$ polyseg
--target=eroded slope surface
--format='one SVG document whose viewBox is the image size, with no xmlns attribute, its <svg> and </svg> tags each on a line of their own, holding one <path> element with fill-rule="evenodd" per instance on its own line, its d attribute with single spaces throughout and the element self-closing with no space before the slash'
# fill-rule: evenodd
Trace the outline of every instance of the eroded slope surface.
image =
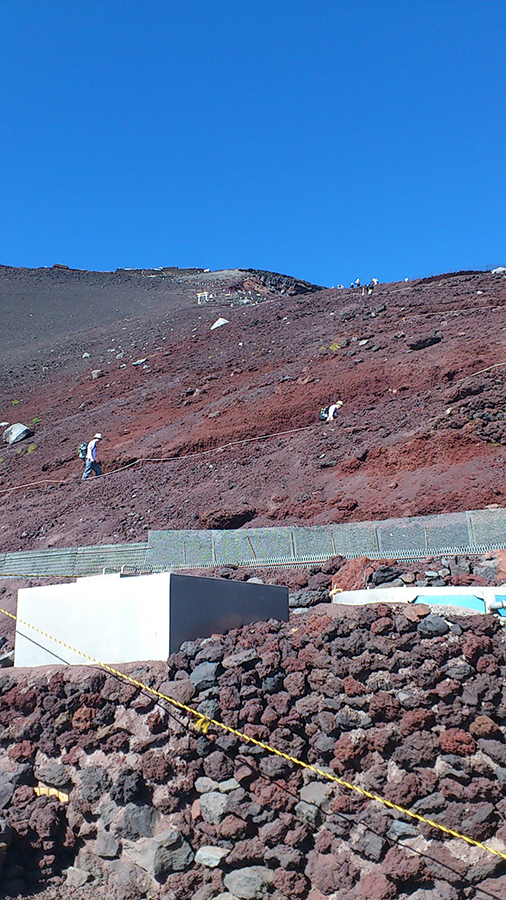
<svg viewBox="0 0 506 900">
<path fill-rule="evenodd" d="M 9 315 L 16 326 L 4 351 L 0 415 L 5 421 L 35 422 L 32 439 L 2 450 L 2 487 L 48 479 L 67 482 L 2 495 L 2 547 L 20 549 L 145 539 L 147 528 L 166 528 L 334 522 L 477 508 L 503 501 L 505 316 L 506 279 L 485 273 L 464 273 L 408 283 L 381 285 L 370 295 L 348 289 L 311 290 L 293 280 L 238 269 L 222 273 L 182 272 L 165 276 L 13 270 L 3 276 L 4 296 L 12 292 Z M 101 447 L 106 478 L 81 484 L 77 445 L 99 429 L 107 436 Z M 112 471 L 135 459 L 181 456 L 264 435 L 298 428 L 304 430 L 265 441 L 237 444 L 225 451 L 162 463 L 153 462 L 111 475 Z M 339 396 L 344 402 L 338 421 L 329 427 L 318 421 L 319 408 Z M 33 320 L 47 328 L 40 347 L 27 329 Z M 205 306 L 197 306 L 197 290 L 214 295 Z M 210 330 L 219 315 L 229 320 L 225 326 Z M 80 330 L 70 329 L 68 316 L 78 317 Z"/>
</svg>

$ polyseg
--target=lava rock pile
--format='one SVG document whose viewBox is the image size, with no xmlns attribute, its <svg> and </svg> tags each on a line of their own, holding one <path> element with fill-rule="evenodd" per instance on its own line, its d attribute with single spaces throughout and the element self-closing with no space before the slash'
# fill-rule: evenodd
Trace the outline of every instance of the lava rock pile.
<svg viewBox="0 0 506 900">
<path fill-rule="evenodd" d="M 48 881 L 57 897 L 202 900 L 239 898 L 377 900 L 475 897 L 479 888 L 499 897 L 506 895 L 506 861 L 389 809 L 214 727 L 202 735 L 176 709 L 157 705 L 153 696 L 100 670 L 82 667 L 6 671 L 0 678 L 1 757 L 3 774 L 1 790 L 4 894 L 10 897 Z M 186 645 L 166 663 L 124 665 L 132 676 L 208 716 L 470 837 L 506 853 L 506 638 L 499 619 L 489 616 L 434 616 L 428 607 L 378 605 L 353 609 L 326 605 L 292 617 L 291 623 L 266 622 Z M 36 785 L 54 788 L 59 796 L 36 796 Z"/>
</svg>

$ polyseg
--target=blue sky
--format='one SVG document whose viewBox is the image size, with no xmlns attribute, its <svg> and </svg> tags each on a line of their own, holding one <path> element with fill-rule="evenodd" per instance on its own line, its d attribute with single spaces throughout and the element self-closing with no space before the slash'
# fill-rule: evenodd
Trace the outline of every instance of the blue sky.
<svg viewBox="0 0 506 900">
<path fill-rule="evenodd" d="M 88 269 L 162 265 L 266 268 L 328 285 L 375 277 L 385 282 L 453 270 L 505 265 L 506 4 L 492 0 L 242 0 L 46 0 L 2 0 L 3 67 L 1 87 L 2 111 L 1 261 L 9 265 L 38 266 L 61 262 Z"/>
</svg>

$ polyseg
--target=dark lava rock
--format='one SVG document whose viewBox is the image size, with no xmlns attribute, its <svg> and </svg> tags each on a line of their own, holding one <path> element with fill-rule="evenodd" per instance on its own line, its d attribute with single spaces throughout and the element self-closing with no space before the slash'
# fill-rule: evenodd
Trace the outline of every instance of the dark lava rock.
<svg viewBox="0 0 506 900">
<path fill-rule="evenodd" d="M 124 769 L 120 774 L 116 782 L 110 791 L 110 795 L 113 801 L 120 805 L 124 805 L 132 801 L 141 799 L 146 794 L 146 786 L 141 773 L 128 769 Z"/>
<path fill-rule="evenodd" d="M 100 797 L 111 785 L 111 780 L 109 775 L 106 770 L 98 766 L 90 766 L 80 771 L 80 784 L 81 792 L 86 799 L 91 802 L 97 801 Z"/>
<path fill-rule="evenodd" d="M 232 760 L 221 751 L 217 750 L 209 754 L 204 761 L 204 771 L 206 776 L 213 779 L 218 782 L 223 781 L 233 776 L 234 772 L 234 764 Z"/>
<path fill-rule="evenodd" d="M 445 635 L 449 630 L 449 626 L 445 620 L 441 616 L 435 615 L 429 615 L 420 621 L 417 626 L 417 631 L 423 638 L 428 638 Z"/>
<path fill-rule="evenodd" d="M 409 348 L 416 351 L 417 350 L 424 349 L 437 343 L 441 342 L 442 338 L 441 336 L 435 334 L 421 338 L 408 341 Z"/>
<path fill-rule="evenodd" d="M 127 839 L 135 841 L 142 837 L 150 837 L 153 833 L 154 827 L 158 817 L 157 811 L 151 806 L 139 806 L 133 803 L 128 803 L 124 808 L 120 822 L 116 826 L 116 832 Z"/>
<path fill-rule="evenodd" d="M 436 737 L 430 731 L 420 731 L 407 737 L 402 744 L 397 746 L 392 756 L 395 762 L 407 769 L 416 769 L 421 765 L 433 765 L 436 759 L 439 749 Z"/>
<path fill-rule="evenodd" d="M 70 786 L 72 782 L 71 774 L 68 767 L 49 761 L 39 767 L 35 767 L 35 775 L 37 779 L 50 786 L 63 789 Z"/>
<path fill-rule="evenodd" d="M 494 739 L 478 739 L 478 745 L 479 749 L 502 767 L 506 768 L 506 743 L 504 743 Z"/>
<path fill-rule="evenodd" d="M 402 570 L 388 565 L 380 565 L 373 573 L 370 580 L 373 585 L 377 586 L 390 582 L 400 577 Z"/>
<path fill-rule="evenodd" d="M 190 681 L 198 692 L 212 686 L 216 683 L 216 674 L 219 667 L 219 662 L 207 662 L 207 661 L 198 664 L 190 675 Z"/>
</svg>

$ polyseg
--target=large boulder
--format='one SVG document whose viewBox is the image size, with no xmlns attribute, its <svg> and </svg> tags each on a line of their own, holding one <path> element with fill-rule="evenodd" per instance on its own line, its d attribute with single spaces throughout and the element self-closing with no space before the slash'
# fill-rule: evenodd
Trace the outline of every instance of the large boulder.
<svg viewBox="0 0 506 900">
<path fill-rule="evenodd" d="M 3 431 L 3 441 L 9 445 L 19 442 L 31 436 L 31 432 L 28 427 L 21 423 L 14 423 Z"/>
</svg>

